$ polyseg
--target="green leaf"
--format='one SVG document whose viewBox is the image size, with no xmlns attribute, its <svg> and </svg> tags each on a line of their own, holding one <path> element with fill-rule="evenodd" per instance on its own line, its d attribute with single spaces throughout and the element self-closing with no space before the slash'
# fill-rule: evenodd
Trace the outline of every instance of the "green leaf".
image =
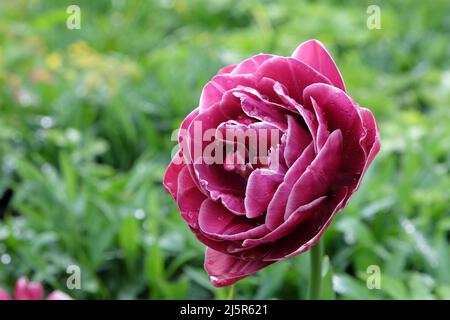
<svg viewBox="0 0 450 320">
<path fill-rule="evenodd" d="M 164 277 L 164 255 L 156 241 L 149 246 L 145 260 L 144 270 L 145 276 L 146 281 L 150 290 L 150 296 L 154 299 L 161 298 L 162 288 L 165 284 Z"/>
<path fill-rule="evenodd" d="M 436 288 L 437 297 L 440 299 L 445 300 L 450 300 L 450 286 L 443 285 Z"/>
<path fill-rule="evenodd" d="M 409 293 L 406 286 L 401 279 L 393 277 L 384 274 L 382 275 L 381 286 L 381 290 L 387 294 L 389 298 L 396 299 L 408 299 L 410 298 Z"/>
<path fill-rule="evenodd" d="M 65 189 L 68 199 L 72 201 L 75 199 L 77 190 L 77 177 L 75 169 L 65 152 L 61 152 L 59 161 L 60 163 L 62 173 L 62 177 L 64 182 Z"/>
<path fill-rule="evenodd" d="M 371 290 L 367 288 L 366 284 L 359 280 L 348 275 L 342 274 L 335 274 L 333 277 L 333 287 L 336 293 L 346 298 L 352 299 L 363 300 L 367 300 L 376 299 L 377 295 L 376 290 Z"/>
<path fill-rule="evenodd" d="M 130 268 L 134 263 L 139 251 L 140 237 L 140 230 L 138 221 L 134 217 L 133 215 L 127 215 L 122 221 L 121 227 L 119 235 L 119 242 L 120 246 L 124 252 L 127 262 Z"/>
</svg>

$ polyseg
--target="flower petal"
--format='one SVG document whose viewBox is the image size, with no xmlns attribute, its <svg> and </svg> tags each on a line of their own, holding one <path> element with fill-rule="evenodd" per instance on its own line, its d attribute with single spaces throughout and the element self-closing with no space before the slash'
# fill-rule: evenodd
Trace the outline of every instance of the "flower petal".
<svg viewBox="0 0 450 320">
<path fill-rule="evenodd" d="M 366 131 L 366 134 L 364 138 L 361 142 L 363 146 L 366 153 L 366 161 L 364 171 L 365 172 L 375 156 L 381 148 L 379 133 L 375 119 L 371 111 L 365 108 L 360 108 L 360 113 L 363 120 L 363 126 Z"/>
<path fill-rule="evenodd" d="M 298 102 L 303 104 L 303 90 L 308 86 L 314 83 L 326 83 L 330 84 L 329 80 L 314 69 L 307 65 L 303 62 L 293 58 L 285 57 L 274 57 L 261 64 L 261 66 L 255 71 L 255 81 L 258 82 L 263 78 L 269 78 L 284 85 L 288 89 L 288 94 Z"/>
<path fill-rule="evenodd" d="M 30 298 L 28 290 L 29 281 L 28 280 L 26 277 L 22 277 L 18 279 L 15 286 L 14 295 L 16 300 L 29 300 Z"/>
<path fill-rule="evenodd" d="M 288 125 L 286 145 L 284 152 L 284 156 L 287 166 L 291 167 L 311 141 L 311 136 L 297 121 L 294 117 L 288 115 Z"/>
<path fill-rule="evenodd" d="M 0 301 L 5 300 L 11 300 L 13 299 L 5 290 L 1 289 L 0 290 Z"/>
<path fill-rule="evenodd" d="M 213 77 L 204 87 L 200 97 L 199 108 L 201 113 L 206 110 L 215 104 L 221 101 L 222 97 L 226 92 L 239 86 L 252 86 L 253 82 L 252 75 L 244 75 L 220 74 Z"/>
<path fill-rule="evenodd" d="M 42 300 L 44 295 L 44 290 L 41 284 L 33 282 L 30 282 L 28 286 L 28 291 L 29 299 L 32 300 Z"/>
<path fill-rule="evenodd" d="M 266 169 L 258 169 L 253 171 L 249 177 L 245 194 L 245 202 L 246 216 L 249 218 L 254 218 L 259 216 L 266 212 L 268 204 L 269 204 L 277 188 L 283 179 L 282 175 Z"/>
<path fill-rule="evenodd" d="M 312 137 L 315 147 L 316 145 L 316 138 L 318 127 L 317 119 L 315 118 L 312 110 L 307 109 L 302 105 L 289 96 L 283 87 L 278 83 L 274 83 L 274 90 L 281 100 L 286 104 L 292 106 L 290 107 L 296 109 L 301 116 L 307 127 Z M 316 150 L 317 152 L 317 147 Z"/>
<path fill-rule="evenodd" d="M 283 134 L 281 141 L 281 143 L 276 145 L 276 146 L 270 148 L 269 152 L 268 161 L 268 167 L 270 171 L 276 172 L 280 174 L 285 174 L 288 168 L 285 162 L 284 156 L 285 144 L 285 139 Z"/>
<path fill-rule="evenodd" d="M 215 140 L 213 135 L 209 141 L 203 137 L 211 128 L 214 134 L 218 126 L 223 122 L 235 119 L 243 113 L 240 107 L 239 100 L 230 93 L 226 93 L 222 98 L 221 102 L 216 104 L 198 115 L 192 122 L 189 127 L 189 141 L 187 145 L 189 150 L 187 152 L 192 160 L 193 166 L 188 166 L 192 168 L 191 174 L 198 183 L 199 189 L 216 201 L 223 194 L 243 195 L 245 191 L 245 179 L 238 174 L 228 172 L 224 169 L 223 164 L 217 163 L 213 156 L 212 163 L 205 162 L 204 151 Z M 221 182 L 227 180 L 226 186 Z M 183 147 L 183 154 L 185 153 Z"/>
<path fill-rule="evenodd" d="M 364 151 L 365 158 L 365 162 L 364 167 L 360 175 L 350 175 L 352 181 L 349 187 L 349 194 L 346 202 L 348 201 L 350 196 L 354 191 L 358 189 L 361 182 L 364 174 L 367 170 L 372 161 L 376 155 L 379 151 L 381 146 L 380 141 L 378 128 L 374 118 L 372 114 L 369 110 L 361 107 L 358 111 L 362 119 L 363 125 L 365 131 L 365 135 L 361 137 L 360 142 L 361 147 Z"/>
<path fill-rule="evenodd" d="M 227 240 L 236 241 L 256 237 L 260 237 L 268 232 L 267 228 L 263 225 L 257 225 L 256 223 L 242 216 L 238 216 L 232 213 L 223 206 L 220 202 L 216 202 L 208 199 L 203 202 L 200 209 L 199 218 L 199 225 L 201 232 L 214 239 L 221 240 Z"/>
<path fill-rule="evenodd" d="M 58 290 L 57 290 L 53 292 L 45 299 L 48 300 L 73 300 L 70 296 L 65 293 Z"/>
<path fill-rule="evenodd" d="M 286 115 L 285 110 L 278 105 L 267 100 L 263 100 L 260 96 L 252 95 L 245 93 L 236 91 L 234 94 L 236 97 L 240 98 L 241 102 L 242 109 L 248 116 L 270 124 L 278 128 L 283 131 L 287 130 L 287 126 Z"/>
<path fill-rule="evenodd" d="M 341 74 L 334 61 L 328 52 L 325 47 L 320 41 L 316 40 L 309 40 L 299 45 L 292 55 L 292 57 L 302 61 L 316 70 L 325 76 L 330 80 L 333 85 L 339 88 L 344 91 L 346 91 L 344 83 Z"/>
<path fill-rule="evenodd" d="M 311 103 L 313 107 L 316 117 L 318 124 L 317 132 L 315 141 L 316 143 L 316 149 L 318 153 L 323 147 L 327 140 L 329 136 L 328 126 L 324 115 L 322 110 L 318 105 L 315 100 L 311 96 Z"/>
<path fill-rule="evenodd" d="M 176 200 L 178 187 L 178 177 L 180 172 L 185 166 L 182 162 L 182 156 L 181 152 L 178 152 L 174 157 L 165 172 L 163 180 L 163 185 L 164 187 L 171 196 Z"/>
<path fill-rule="evenodd" d="M 205 263 L 204 267 L 208 274 L 211 282 L 215 287 L 221 287 L 230 285 L 241 279 L 253 274 L 259 270 L 271 264 L 272 262 L 261 261 L 257 260 L 246 261 L 214 250 L 210 248 L 207 248 L 205 254 Z"/>
<path fill-rule="evenodd" d="M 200 192 L 193 180 L 191 175 L 186 165 L 180 172 L 178 178 L 177 203 L 182 217 L 190 226 L 194 228 L 198 228 L 198 216 L 201 204 L 206 198 L 204 194 Z"/>
<path fill-rule="evenodd" d="M 244 196 L 246 185 L 246 179 L 238 174 L 225 170 L 222 164 L 215 164 L 198 163 L 194 164 L 195 171 L 204 188 L 209 191 L 210 197 L 214 200 L 218 200 L 223 194 L 240 195 Z M 226 181 L 226 183 L 222 182 Z"/>
<path fill-rule="evenodd" d="M 284 217 L 285 221 L 299 207 L 317 198 L 325 195 L 330 189 L 333 182 L 336 178 L 338 172 L 341 166 L 342 152 L 342 134 L 339 129 L 331 133 L 325 145 L 311 164 L 301 176 L 292 189 L 286 207 Z"/>
<path fill-rule="evenodd" d="M 199 110 L 200 109 L 196 108 L 184 119 L 180 126 L 178 134 L 178 141 L 180 148 L 180 153 L 183 158 L 183 162 L 188 168 L 195 183 L 199 189 L 202 193 L 207 194 L 207 191 L 203 189 L 199 182 L 195 177 L 195 174 L 193 166 L 194 159 L 193 158 L 195 154 L 191 151 L 191 144 L 192 140 L 190 136 L 189 129 L 194 120 L 199 114 Z"/>
<path fill-rule="evenodd" d="M 314 159 L 315 153 L 313 144 L 311 143 L 304 151 L 300 157 L 298 158 L 287 172 L 282 183 L 276 191 L 273 198 L 268 206 L 265 223 L 270 230 L 273 230 L 281 224 L 284 220 L 284 215 L 289 196 L 294 185 L 306 169 Z"/>
<path fill-rule="evenodd" d="M 325 200 L 328 196 L 324 196 L 316 199 L 311 202 L 300 207 L 292 213 L 286 221 L 285 221 L 275 229 L 261 238 L 255 239 L 246 239 L 243 243 L 243 247 L 251 248 L 260 245 L 271 242 L 274 242 L 293 231 L 298 225 L 307 219 L 312 215 L 316 213 L 321 205 Z"/>
<path fill-rule="evenodd" d="M 345 187 L 339 190 L 336 194 L 328 197 L 325 203 L 323 203 L 320 210 L 303 221 L 294 232 L 274 243 L 271 247 L 266 249 L 268 253 L 264 256 L 263 260 L 269 262 L 273 262 L 286 259 L 302 253 L 306 251 L 320 240 L 320 238 L 332 221 L 336 213 L 341 209 L 346 198 L 348 189 Z"/>
<path fill-rule="evenodd" d="M 228 254 L 228 250 L 231 243 L 233 243 L 234 242 L 228 241 L 222 241 L 215 239 L 213 239 L 209 236 L 203 233 L 200 229 L 190 228 L 192 232 L 200 242 L 206 246 L 215 250 L 218 251 Z"/>
<path fill-rule="evenodd" d="M 224 206 L 226 208 L 233 213 L 237 215 L 245 215 L 246 211 L 243 197 L 239 195 L 238 196 L 230 194 L 221 194 L 220 197 L 221 202 Z"/>
<path fill-rule="evenodd" d="M 232 120 L 221 123 L 216 130 L 216 140 L 224 142 L 229 146 L 240 147 L 248 154 L 248 162 L 253 165 L 258 164 L 258 160 L 265 161 L 267 164 L 267 158 L 270 147 L 278 144 L 283 133 L 279 129 L 268 123 L 262 122 L 255 122 L 247 124 Z"/>
<path fill-rule="evenodd" d="M 360 142 L 360 138 L 365 134 L 362 124 L 362 120 L 358 112 L 359 106 L 343 91 L 335 87 L 325 84 L 314 84 L 305 89 L 304 96 L 306 103 L 305 107 L 314 108 L 309 103 L 312 97 L 317 104 L 317 108 L 322 112 L 326 121 L 328 127 L 328 131 L 332 132 L 337 129 L 341 130 L 343 137 L 343 171 L 360 175 L 362 172 L 365 162 L 365 156 L 364 151 L 361 147 Z"/>
<path fill-rule="evenodd" d="M 260 54 L 252 57 L 243 61 L 237 65 L 237 67 L 230 73 L 235 74 L 249 74 L 254 73 L 259 66 L 263 63 L 263 62 L 275 56 L 268 54 Z"/>
</svg>

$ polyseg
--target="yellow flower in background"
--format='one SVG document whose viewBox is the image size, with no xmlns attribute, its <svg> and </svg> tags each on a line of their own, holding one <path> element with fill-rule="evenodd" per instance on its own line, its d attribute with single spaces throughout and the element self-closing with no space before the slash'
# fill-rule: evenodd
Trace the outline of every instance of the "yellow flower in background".
<svg viewBox="0 0 450 320">
<path fill-rule="evenodd" d="M 89 46 L 85 41 L 79 41 L 70 45 L 69 50 L 72 53 L 76 55 L 77 54 L 84 54 L 92 50 Z"/>
<path fill-rule="evenodd" d="M 65 64 L 63 70 L 67 80 L 71 82 L 76 81 L 79 91 L 86 95 L 94 95 L 100 93 L 103 95 L 111 96 L 118 92 L 122 81 L 131 77 L 139 76 L 139 68 L 133 61 L 126 58 L 115 55 L 106 55 L 98 51 L 88 43 L 83 41 L 71 43 L 63 53 Z"/>
<path fill-rule="evenodd" d="M 46 57 L 46 65 L 47 65 L 49 69 L 54 70 L 58 69 L 61 67 L 62 63 L 62 58 L 60 54 L 56 52 L 54 52 L 52 53 Z"/>
</svg>

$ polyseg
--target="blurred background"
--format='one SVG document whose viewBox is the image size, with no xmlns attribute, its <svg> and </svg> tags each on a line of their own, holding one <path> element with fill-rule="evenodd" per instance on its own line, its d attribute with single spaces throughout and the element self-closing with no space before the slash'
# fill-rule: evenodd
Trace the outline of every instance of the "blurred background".
<svg viewBox="0 0 450 320">
<path fill-rule="evenodd" d="M 299 43 L 311 38 L 319 39 L 327 46 L 343 74 L 349 94 L 357 101 L 374 112 L 380 126 L 382 148 L 359 190 L 346 209 L 339 214 L 325 235 L 326 252 L 331 258 L 326 267 L 327 294 L 342 299 L 450 299 L 450 40 L 450 4 L 448 0 L 424 1 L 297 1 L 170 0 L 130 1 L 123 0 L 73 1 L 0 0 L 0 287 L 11 288 L 18 277 L 23 275 L 45 284 L 47 290 L 60 289 L 79 299 L 182 299 L 210 299 L 226 297 L 227 290 L 211 287 L 203 270 L 203 246 L 197 242 L 180 217 L 174 202 L 160 184 L 174 144 L 169 137 L 188 112 L 197 106 L 202 87 L 222 66 L 235 63 L 260 52 L 289 56 Z M 245 299 L 301 299 L 306 297 L 309 261 L 308 253 L 272 266 L 238 283 L 234 297 Z M 73 3 L 81 7 L 81 30 L 68 30 L 66 8 Z M 377 4 L 381 10 L 381 29 L 369 30 L 366 24 L 369 4 Z M 66 284 L 70 264 L 81 267 L 81 290 L 68 290 Z M 366 285 L 370 265 L 380 266 L 381 289 L 369 290 Z"/>
</svg>

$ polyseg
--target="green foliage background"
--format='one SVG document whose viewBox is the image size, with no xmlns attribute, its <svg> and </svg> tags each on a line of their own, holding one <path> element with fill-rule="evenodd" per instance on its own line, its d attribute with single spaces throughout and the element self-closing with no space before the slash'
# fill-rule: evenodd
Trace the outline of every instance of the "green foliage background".
<svg viewBox="0 0 450 320">
<path fill-rule="evenodd" d="M 227 291 L 211 287 L 203 270 L 203 246 L 197 243 L 178 214 L 176 206 L 161 186 L 161 179 L 174 144 L 169 137 L 185 115 L 197 105 L 202 86 L 221 67 L 260 52 L 289 55 L 300 42 L 312 38 L 320 39 L 330 50 L 342 72 L 349 92 L 361 105 L 371 108 L 380 124 L 382 149 L 359 190 L 345 210 L 340 213 L 325 236 L 326 252 L 331 258 L 327 268 L 325 297 L 345 299 L 450 299 L 450 147 L 450 4 L 448 0 L 422 1 L 235 1 L 231 0 L 75 1 L 18 1 L 0 1 L 0 235 L 0 286 L 11 288 L 16 278 L 25 275 L 52 288 L 66 290 L 66 267 L 76 263 L 82 270 L 82 289 L 68 292 L 76 298 L 151 298 L 225 298 Z M 308 253 L 272 266 L 238 284 L 235 297 L 244 299 L 263 298 L 297 299 L 306 297 L 308 278 Z M 382 30 L 369 30 L 366 26 L 368 4 L 380 5 Z M 81 8 L 81 30 L 68 30 L 66 7 L 77 3 Z M 381 290 L 369 290 L 366 286 L 369 265 L 379 265 L 382 275 Z"/>
</svg>

